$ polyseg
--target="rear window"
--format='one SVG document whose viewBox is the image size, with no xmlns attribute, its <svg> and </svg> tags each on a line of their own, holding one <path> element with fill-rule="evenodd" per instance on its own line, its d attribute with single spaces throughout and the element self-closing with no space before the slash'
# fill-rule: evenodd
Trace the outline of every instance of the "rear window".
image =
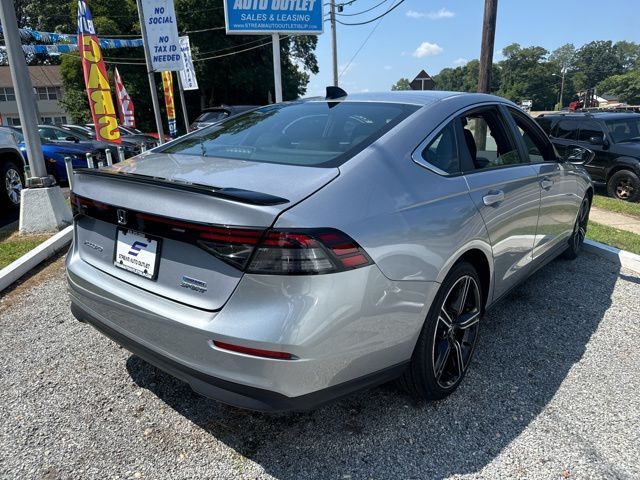
<svg viewBox="0 0 640 480">
<path fill-rule="evenodd" d="M 338 166 L 369 145 L 419 108 L 418 106 L 392 103 L 357 102 L 299 102 L 268 106 L 232 117 L 216 125 L 199 130 L 159 150 L 163 152 L 238 159 L 260 162 L 323 167 Z"/>
<path fill-rule="evenodd" d="M 195 122 L 216 122 L 225 118 L 229 116 L 229 113 L 226 111 L 215 111 L 213 112 L 207 112 L 201 113 L 201 115 L 196 118 Z"/>
</svg>

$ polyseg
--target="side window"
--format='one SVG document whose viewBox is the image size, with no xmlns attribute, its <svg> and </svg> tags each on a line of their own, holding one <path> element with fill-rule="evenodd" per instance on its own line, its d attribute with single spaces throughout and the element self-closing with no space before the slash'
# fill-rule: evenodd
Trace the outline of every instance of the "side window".
<svg viewBox="0 0 640 480">
<path fill-rule="evenodd" d="M 578 140 L 588 142 L 591 137 L 596 137 L 603 138 L 604 134 L 603 130 L 597 122 L 590 120 L 580 122 L 580 128 L 579 133 Z"/>
<path fill-rule="evenodd" d="M 450 122 L 429 144 L 422 152 L 422 157 L 426 162 L 444 172 L 451 174 L 456 174 L 460 173 L 460 161 L 458 152 L 454 124 L 454 122 Z"/>
<path fill-rule="evenodd" d="M 46 139 L 51 140 L 57 140 L 56 136 L 55 131 L 49 128 L 39 128 L 39 131 L 40 135 Z"/>
<path fill-rule="evenodd" d="M 561 119 L 553 128 L 551 133 L 552 137 L 563 139 L 573 140 L 577 140 L 578 128 L 578 122 L 576 121 L 565 119 Z"/>
<path fill-rule="evenodd" d="M 474 170 L 500 167 L 509 165 L 520 164 L 521 160 L 516 147 L 510 137 L 498 110 L 494 107 L 468 113 L 461 117 L 463 126 L 464 139 Z"/>
<path fill-rule="evenodd" d="M 545 160 L 555 160 L 556 156 L 552 146 L 547 138 L 543 138 L 541 134 L 530 119 L 513 109 L 508 108 L 516 124 L 519 134 L 524 142 L 525 148 L 529 157 L 529 161 L 533 163 L 541 162 Z"/>
<path fill-rule="evenodd" d="M 539 117 L 534 120 L 537 122 L 547 135 L 551 135 L 552 122 L 552 118 Z"/>
</svg>

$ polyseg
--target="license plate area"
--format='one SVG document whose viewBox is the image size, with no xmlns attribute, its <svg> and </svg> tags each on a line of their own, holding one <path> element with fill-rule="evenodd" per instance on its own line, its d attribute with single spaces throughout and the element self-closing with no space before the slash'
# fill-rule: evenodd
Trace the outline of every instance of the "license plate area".
<svg viewBox="0 0 640 480">
<path fill-rule="evenodd" d="M 151 280 L 156 280 L 160 256 L 159 254 L 161 241 L 157 238 L 149 236 L 143 233 L 126 229 L 118 228 L 117 231 L 114 261 L 114 266 Z"/>
</svg>

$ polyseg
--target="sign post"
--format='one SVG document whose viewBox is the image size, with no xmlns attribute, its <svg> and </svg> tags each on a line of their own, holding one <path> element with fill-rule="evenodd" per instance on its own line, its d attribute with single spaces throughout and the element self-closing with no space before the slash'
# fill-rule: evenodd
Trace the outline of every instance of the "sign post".
<svg viewBox="0 0 640 480">
<path fill-rule="evenodd" d="M 272 38 L 274 69 L 274 89 L 276 102 L 282 102 L 281 62 L 280 55 L 280 34 L 301 34 L 310 35 L 323 33 L 323 7 L 322 0 L 224 0 L 226 34 L 254 35 L 266 35 L 271 34 Z"/>
<path fill-rule="evenodd" d="M 146 63 L 150 86 L 156 126 L 160 144 L 164 143 L 164 131 L 160 111 L 160 107 L 155 79 L 154 75 L 155 71 L 178 71 L 183 69 L 183 64 L 173 0 L 136 0 L 140 22 Z"/>
</svg>

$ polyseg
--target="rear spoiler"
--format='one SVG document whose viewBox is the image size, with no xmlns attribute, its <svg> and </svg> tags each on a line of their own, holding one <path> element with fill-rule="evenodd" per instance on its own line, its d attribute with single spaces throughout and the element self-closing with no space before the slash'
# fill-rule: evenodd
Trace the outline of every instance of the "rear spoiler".
<svg viewBox="0 0 640 480">
<path fill-rule="evenodd" d="M 260 192 L 235 188 L 223 188 L 153 177 L 138 174 L 85 168 L 76 168 L 73 173 L 97 176 L 141 184 L 151 185 L 196 193 L 243 203 L 256 205 L 267 206 L 289 203 L 288 199 Z"/>
</svg>

